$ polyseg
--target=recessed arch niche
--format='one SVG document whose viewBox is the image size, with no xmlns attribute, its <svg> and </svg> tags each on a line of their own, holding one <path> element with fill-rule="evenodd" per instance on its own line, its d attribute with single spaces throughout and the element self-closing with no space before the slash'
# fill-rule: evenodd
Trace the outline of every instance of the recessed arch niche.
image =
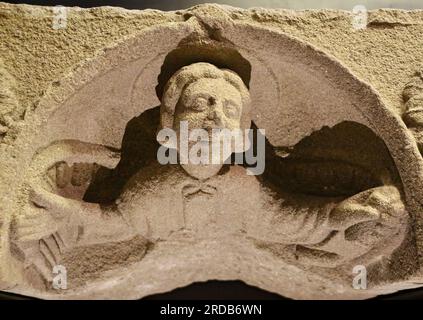
<svg viewBox="0 0 423 320">
<path fill-rule="evenodd" d="M 109 147 L 119 151 L 126 125 L 131 119 L 161 104 L 156 91 L 166 58 L 170 52 L 181 49 L 191 38 L 211 45 L 228 47 L 236 58 L 247 61 L 250 69 L 243 77 L 248 84 L 252 101 L 252 119 L 257 126 L 266 130 L 266 137 L 275 147 L 290 147 L 325 126 L 331 127 L 346 121 L 358 123 L 369 128 L 384 141 L 397 167 L 407 199 L 407 204 L 417 220 L 422 197 L 422 182 L 423 169 L 419 163 L 421 157 L 411 136 L 398 116 L 385 106 L 373 88 L 362 82 L 336 60 L 309 44 L 278 31 L 242 23 L 224 20 L 218 27 L 218 36 L 203 25 L 209 20 L 202 21 L 201 15 L 183 22 L 157 26 L 143 30 L 137 35 L 103 51 L 52 85 L 41 100 L 36 110 L 28 115 L 28 126 L 23 129 L 16 142 L 19 158 L 13 170 L 27 172 L 32 160 L 39 150 L 52 144 L 56 141 L 75 140 Z M 181 249 L 177 262 L 170 257 L 156 253 L 143 260 L 143 265 L 132 265 L 127 275 L 112 274 L 106 282 L 96 280 L 82 291 L 69 293 L 69 297 L 107 297 L 111 287 L 115 297 L 137 298 L 150 294 L 167 291 L 194 281 L 240 279 L 270 291 L 279 292 L 288 296 L 298 296 L 294 287 L 303 283 L 303 273 L 287 264 L 281 263 L 278 270 L 269 271 L 268 266 L 278 264 L 278 260 L 263 253 L 255 252 L 264 264 L 251 269 L 256 260 L 249 257 L 248 248 L 241 245 L 233 252 L 234 245 L 226 244 L 223 251 L 219 245 L 212 245 L 207 255 L 202 244 L 196 244 L 199 254 L 192 263 L 192 250 Z M 324 281 L 320 275 L 312 273 L 307 276 L 310 291 L 303 296 L 316 297 Z M 31 171 L 10 182 L 11 187 L 8 193 L 11 199 L 17 199 Z M 157 261 L 161 261 L 164 267 L 146 280 L 142 280 L 143 273 L 153 270 Z M 216 262 L 206 273 L 203 266 L 210 263 L 212 258 Z M 50 293 L 30 292 L 41 297 L 53 297 Z M 288 282 L 292 284 L 281 290 L 282 284 Z M 129 284 L 134 285 L 130 291 L 125 291 Z M 17 292 L 26 292 L 18 287 Z M 416 169 L 410 174 L 410 167 Z M 323 294 L 331 295 L 329 291 Z"/>
</svg>

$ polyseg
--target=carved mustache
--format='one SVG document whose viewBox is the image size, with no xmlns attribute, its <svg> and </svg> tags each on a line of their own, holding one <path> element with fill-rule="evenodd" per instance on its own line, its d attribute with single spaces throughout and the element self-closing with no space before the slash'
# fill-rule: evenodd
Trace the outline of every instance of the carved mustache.
<svg viewBox="0 0 423 320">
<path fill-rule="evenodd" d="M 224 127 L 223 122 L 219 117 L 214 117 L 213 119 L 207 118 L 203 121 L 202 127 L 205 129 L 213 129 L 213 128 L 217 129 L 222 128 Z"/>
</svg>

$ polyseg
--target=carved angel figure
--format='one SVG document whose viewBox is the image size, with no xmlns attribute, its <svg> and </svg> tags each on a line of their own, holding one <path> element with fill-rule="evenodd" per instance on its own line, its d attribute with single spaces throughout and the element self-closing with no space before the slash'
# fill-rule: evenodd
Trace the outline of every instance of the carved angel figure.
<svg viewBox="0 0 423 320">
<path fill-rule="evenodd" d="M 26 214 L 17 218 L 15 232 L 16 239 L 30 257 L 32 253 L 39 270 L 47 276 L 51 265 L 58 262 L 66 248 L 87 247 L 98 244 L 139 239 L 151 243 L 162 241 L 185 241 L 211 238 L 224 240 L 228 237 L 235 237 L 256 243 L 262 242 L 279 244 L 300 263 L 309 265 L 333 267 L 364 255 L 370 251 L 393 250 L 389 245 L 403 235 L 409 219 L 392 168 L 366 155 L 350 139 L 330 140 L 333 133 L 352 130 L 348 124 L 313 136 L 299 146 L 299 151 L 283 157 L 277 148 L 266 142 L 266 172 L 260 176 L 247 175 L 245 166 L 220 163 L 211 165 L 201 164 L 160 165 L 155 158 L 130 177 L 117 198 L 111 203 L 86 202 L 79 197 L 86 189 L 92 173 L 91 167 L 84 168 L 80 163 L 89 163 L 113 169 L 119 161 L 119 152 L 104 147 L 75 141 L 62 141 L 39 152 L 36 160 L 45 163 L 46 171 L 33 174 Z M 237 73 L 206 63 L 196 63 L 182 68 L 171 77 L 165 89 L 160 110 L 160 128 L 171 128 L 178 132 L 181 121 L 187 121 L 189 131 L 196 129 L 249 129 L 252 125 L 250 115 L 250 99 L 248 89 Z M 72 192 L 63 191 L 59 184 L 67 184 L 71 179 L 75 187 Z M 56 186 L 46 182 L 45 173 L 53 171 Z M 367 163 L 368 167 L 355 165 L 361 161 Z M 316 140 L 323 141 L 323 145 L 316 147 Z M 33 250 L 44 253 L 37 256 Z M 73 173 L 68 171 L 73 164 Z M 346 152 L 339 151 L 343 146 Z"/>
</svg>

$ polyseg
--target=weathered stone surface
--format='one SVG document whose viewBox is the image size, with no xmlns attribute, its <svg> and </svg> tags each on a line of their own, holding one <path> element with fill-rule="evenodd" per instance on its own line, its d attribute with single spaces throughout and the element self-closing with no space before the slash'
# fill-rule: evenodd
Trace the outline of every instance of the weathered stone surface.
<svg viewBox="0 0 423 320">
<path fill-rule="evenodd" d="M 130 11 L 116 8 L 66 9 L 66 27 L 54 27 L 54 12 L 49 8 L 0 3 L 0 138 L 0 286 L 4 290 L 45 298 L 136 298 L 173 289 L 196 281 L 237 279 L 292 298 L 364 298 L 418 286 L 422 283 L 423 227 L 423 110 L 422 49 L 423 15 L 422 11 L 379 10 L 370 12 L 366 29 L 353 29 L 353 13 L 337 11 L 246 10 L 216 5 L 203 5 L 176 12 Z M 187 123 L 188 134 L 205 128 L 207 138 L 214 138 L 213 129 L 253 129 L 255 136 L 242 145 L 236 143 L 213 164 L 183 163 L 182 123 Z M 265 172 L 251 176 L 251 166 L 224 162 L 232 153 L 248 155 L 250 145 L 260 153 L 260 135 L 264 133 Z M 157 136 L 160 129 L 174 129 L 178 139 L 172 148 L 179 157 L 178 164 L 160 164 L 157 151 L 170 142 Z M 352 285 L 357 265 L 367 269 L 367 289 L 359 290 Z M 67 269 L 67 289 L 57 289 L 58 265 Z M 189 141 L 187 151 L 196 150 L 194 141 Z"/>
</svg>

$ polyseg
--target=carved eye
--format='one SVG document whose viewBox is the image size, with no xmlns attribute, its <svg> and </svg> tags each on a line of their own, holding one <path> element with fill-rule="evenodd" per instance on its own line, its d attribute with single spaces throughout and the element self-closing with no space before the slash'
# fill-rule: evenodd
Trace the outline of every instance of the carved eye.
<svg viewBox="0 0 423 320">
<path fill-rule="evenodd" d="M 192 102 L 191 107 L 191 109 L 197 111 L 203 111 L 207 109 L 209 104 L 209 100 L 203 97 L 198 97 Z"/>
<path fill-rule="evenodd" d="M 235 119 L 239 117 L 239 107 L 235 103 L 230 101 L 226 101 L 223 108 L 223 111 L 228 118 L 230 118 Z"/>
</svg>

